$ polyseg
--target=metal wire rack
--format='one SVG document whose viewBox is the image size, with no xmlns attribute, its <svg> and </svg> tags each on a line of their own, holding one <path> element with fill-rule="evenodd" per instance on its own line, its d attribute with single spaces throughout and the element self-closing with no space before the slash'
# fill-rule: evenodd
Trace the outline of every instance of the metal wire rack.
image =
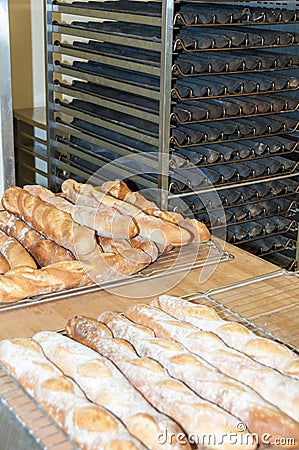
<svg viewBox="0 0 299 450">
<path fill-rule="evenodd" d="M 232 260 L 233 256 L 219 247 L 215 241 L 204 243 L 198 245 L 189 245 L 185 247 L 177 248 L 164 254 L 155 262 L 140 272 L 133 275 L 119 278 L 100 284 L 91 284 L 87 286 L 70 289 L 48 294 L 44 294 L 8 304 L 4 303 L 0 304 L 0 312 L 24 307 L 47 302 L 64 299 L 70 297 L 80 295 L 111 288 L 114 288 L 142 281 L 155 279 L 164 276 L 172 275 L 183 272 L 187 272 L 191 270 Z"/>
<path fill-rule="evenodd" d="M 250 279 L 241 283 L 235 284 L 219 289 L 208 291 L 205 295 L 197 294 L 190 295 L 184 298 L 196 303 L 205 304 L 213 307 L 219 314 L 222 318 L 241 322 L 255 332 L 262 336 L 271 338 L 287 346 L 299 354 L 299 272 L 290 272 L 282 270 L 262 276 Z"/>
<path fill-rule="evenodd" d="M 29 449 L 32 450 L 70 450 L 79 449 L 68 436 L 35 401 L 14 378 L 5 368 L 0 362 L 0 399 L 1 449 L 6 450 L 16 449 L 23 450 Z"/>
</svg>

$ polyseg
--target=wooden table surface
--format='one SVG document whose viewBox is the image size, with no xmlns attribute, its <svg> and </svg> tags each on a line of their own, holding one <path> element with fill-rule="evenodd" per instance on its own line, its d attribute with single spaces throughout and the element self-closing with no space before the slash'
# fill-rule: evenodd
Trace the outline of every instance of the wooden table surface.
<svg viewBox="0 0 299 450">
<path fill-rule="evenodd" d="M 208 271 L 209 278 L 203 283 L 199 282 L 199 277 L 204 274 L 201 269 L 192 269 L 181 282 L 179 274 L 172 275 L 115 288 L 113 292 L 103 290 L 40 304 L 33 305 L 7 311 L 0 311 L 0 339 L 15 337 L 29 337 L 38 331 L 47 330 L 58 330 L 64 328 L 66 321 L 76 314 L 95 318 L 102 312 L 107 310 L 122 311 L 132 304 L 141 303 L 147 303 L 160 294 L 167 293 L 179 296 L 199 292 L 205 292 L 210 289 L 224 286 L 278 270 L 278 267 L 227 243 L 224 249 L 233 255 L 234 259 L 221 263 L 215 267 L 210 266 L 203 270 Z"/>
</svg>

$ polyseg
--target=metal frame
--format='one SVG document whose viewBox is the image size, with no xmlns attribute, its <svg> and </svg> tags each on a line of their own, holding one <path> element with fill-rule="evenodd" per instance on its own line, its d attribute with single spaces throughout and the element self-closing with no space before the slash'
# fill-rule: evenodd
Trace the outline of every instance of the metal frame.
<svg viewBox="0 0 299 450">
<path fill-rule="evenodd" d="M 160 256 L 158 260 L 140 272 L 130 276 L 125 276 L 99 284 L 93 284 L 83 287 L 79 287 L 47 294 L 43 294 L 33 297 L 7 304 L 0 305 L 0 312 L 27 307 L 37 304 L 45 303 L 85 294 L 102 290 L 107 290 L 138 283 L 140 283 L 166 276 L 170 276 L 182 273 L 187 273 L 191 270 L 209 266 L 215 266 L 220 263 L 231 261 L 235 257 L 219 247 L 216 242 L 212 241 L 207 243 L 195 244 L 180 248 L 177 248 Z"/>
<path fill-rule="evenodd" d="M 64 175 L 81 177 L 85 182 L 92 174 L 88 168 L 72 161 L 75 157 L 84 159 L 90 165 L 96 162 L 101 169 L 108 161 L 101 155 L 92 155 L 85 150 L 90 144 L 111 151 L 118 156 L 133 155 L 143 150 L 143 146 L 153 147 L 158 154 L 158 161 L 150 160 L 148 164 L 158 175 L 157 180 L 147 174 L 136 179 L 136 183 L 149 188 L 159 188 L 160 192 L 158 201 L 162 209 L 167 209 L 169 200 L 178 197 L 183 198 L 213 191 L 214 187 L 199 188 L 195 190 L 178 190 L 175 194 L 171 192 L 169 176 L 173 177 L 177 175 L 169 169 L 170 155 L 176 145 L 185 149 L 194 145 L 179 145 L 171 131 L 174 124 L 171 109 L 173 82 L 174 27 L 179 25 L 174 0 L 161 0 L 161 12 L 159 16 L 141 11 L 137 14 L 126 11 L 109 11 L 104 8 L 92 12 L 82 6 L 78 8 L 62 2 L 53 5 L 51 0 L 46 0 L 47 8 L 47 20 L 49 104 L 49 133 L 52 188 L 63 181 Z M 143 110 L 130 103 L 121 105 L 111 99 L 92 98 L 91 92 L 79 92 L 72 97 L 84 101 L 92 101 L 96 105 L 104 106 L 115 112 L 120 112 L 138 119 L 145 119 L 158 127 L 159 133 L 131 128 L 126 121 L 115 122 L 107 117 L 100 118 L 90 115 L 88 111 L 76 109 L 64 102 L 54 104 L 55 96 L 62 94 L 70 96 L 74 91 L 67 86 L 53 85 L 55 79 L 64 75 L 73 79 L 93 82 L 103 87 L 107 86 L 160 101 L 158 111 Z M 109 33 L 102 29 L 89 31 L 85 28 L 57 22 L 52 26 L 52 17 L 53 13 L 72 13 L 75 18 L 80 16 L 119 20 L 127 23 L 157 26 L 161 28 L 161 39 L 156 41 L 148 37 L 138 39 L 129 35 L 121 37 L 113 32 Z M 128 46 L 159 51 L 160 57 L 160 65 L 155 61 L 132 57 L 126 59 L 115 53 L 97 53 L 83 46 L 61 45 L 57 42 L 52 41 L 54 32 L 65 33 L 68 40 L 71 35 L 93 39 L 102 39 L 106 42 L 121 43 Z M 150 86 L 131 82 L 117 76 L 87 72 L 82 68 L 67 63 L 55 65 L 54 60 L 65 56 L 102 64 L 106 67 L 121 68 L 134 73 L 160 77 L 159 84 Z M 288 178 L 292 179 L 298 175 L 297 166 L 294 170 L 275 175 L 270 175 L 238 182 L 216 185 L 216 191 L 225 189 Z M 298 0 L 278 1 L 236 1 L 226 2 L 219 0 L 215 2 L 235 6 L 235 5 L 289 9 L 294 9 L 298 4 Z M 77 128 L 70 123 L 74 118 L 92 122 L 113 134 L 108 139 L 105 134 L 97 135 L 83 129 Z M 281 29 L 283 21 L 281 14 L 275 23 L 265 17 L 262 22 L 232 23 L 235 30 L 240 26 L 278 26 L 277 30 Z M 293 128 L 286 127 L 275 133 L 270 131 L 261 137 L 292 135 L 298 135 L 299 120 Z M 251 136 L 238 135 L 234 138 L 225 136 L 217 143 L 241 142 L 259 137 L 255 134 Z M 263 73 L 289 69 L 293 71 L 295 66 L 285 68 L 281 62 L 273 68 L 261 68 L 255 71 L 247 69 L 242 72 Z M 235 97 L 239 95 L 273 95 L 272 91 L 211 95 L 215 98 Z M 84 132 L 84 145 L 73 145 L 69 137 L 80 138 Z M 122 168 L 122 174 L 116 164 L 111 176 L 125 176 L 127 168 Z M 218 144 L 204 140 L 196 144 L 200 151 L 200 146 Z M 226 75 L 225 72 L 217 74 L 213 73 L 201 73 L 199 77 L 206 76 Z M 292 26 L 299 23 L 297 14 L 291 21 Z M 277 116 L 270 113 L 259 114 L 261 118 L 272 115 L 275 120 Z M 54 139 L 57 135 L 64 136 L 63 141 L 58 142 Z M 209 26 L 218 26 L 219 24 L 204 24 L 205 29 Z M 213 50 L 220 54 L 216 49 L 203 49 L 204 53 Z M 63 116 L 63 120 L 59 123 L 54 118 Z M 139 146 L 134 146 L 132 139 L 138 140 Z M 299 91 L 291 86 L 289 91 Z M 292 42 L 288 47 L 296 48 Z M 228 50 L 237 50 L 240 48 L 231 48 Z M 239 74 L 241 78 L 241 72 L 229 72 Z M 197 122 L 205 125 L 202 120 Z M 186 49 L 188 55 L 191 49 Z M 286 87 L 282 92 L 288 92 Z M 200 97 L 204 100 L 210 97 Z M 208 168 L 213 165 L 205 164 Z M 249 158 L 243 159 L 240 164 Z M 60 171 L 57 176 L 56 169 Z M 220 48 L 225 51 L 229 49 Z"/>
<path fill-rule="evenodd" d="M 15 165 L 14 154 L 13 131 L 12 95 L 11 78 L 10 46 L 9 27 L 8 4 L 8 0 L 0 0 L 0 65 L 1 69 L 0 86 L 0 160 L 2 157 L 2 164 L 0 161 L 0 170 L 2 165 L 3 179 L 3 184 L 2 188 L 6 189 L 15 183 Z M 0 184 L 0 192 L 1 190 L 1 182 Z"/>
</svg>

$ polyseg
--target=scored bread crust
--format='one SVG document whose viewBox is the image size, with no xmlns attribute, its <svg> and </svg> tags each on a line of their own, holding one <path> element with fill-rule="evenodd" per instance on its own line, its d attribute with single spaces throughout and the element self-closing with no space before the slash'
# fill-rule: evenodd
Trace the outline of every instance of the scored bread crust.
<svg viewBox="0 0 299 450">
<path fill-rule="evenodd" d="M 0 230 L 0 252 L 5 258 L 9 264 L 10 269 L 15 269 L 21 267 L 30 267 L 36 270 L 36 264 L 34 260 L 24 247 L 13 237 L 8 235 L 4 232 Z"/>
<path fill-rule="evenodd" d="M 177 435 L 184 432 L 176 423 L 154 409 L 127 380 L 114 364 L 94 351 L 81 344 L 59 334 L 51 332 L 39 332 L 32 338 L 39 343 L 48 359 L 52 362 L 66 375 L 72 378 L 84 392 L 88 399 L 105 408 L 111 412 L 123 422 L 131 433 L 145 445 L 153 450 L 190 450 L 191 446 L 176 444 L 159 444 L 158 435 L 170 433 Z"/>
<path fill-rule="evenodd" d="M 130 435 L 120 421 L 105 409 L 90 402 L 79 387 L 70 379 L 64 376 L 60 370 L 45 357 L 40 346 L 34 341 L 30 339 L 13 339 L 0 341 L 0 360 L 19 382 L 35 399 L 43 408 L 82 449 L 89 450 L 109 449 L 119 441 L 119 446 L 114 447 L 124 450 L 145 450 L 145 447 Z"/>
<path fill-rule="evenodd" d="M 195 327 L 185 322 L 182 322 L 172 317 L 161 310 L 148 305 L 138 305 L 132 307 L 125 311 L 125 316 L 137 323 L 147 326 L 152 329 L 157 337 L 168 338 L 172 338 L 184 345 L 186 349 L 200 356 L 226 374 L 246 384 L 255 390 L 268 401 L 272 403 L 298 422 L 299 419 L 299 384 L 298 380 L 286 376 L 275 370 L 255 361 L 239 351 L 227 346 L 215 333 L 200 331 Z"/>
<path fill-rule="evenodd" d="M 46 266 L 57 262 L 74 260 L 73 254 L 69 251 L 55 242 L 47 238 L 36 231 L 30 226 L 17 217 L 6 211 L 0 211 L 0 229 L 9 235 L 17 239 L 20 243 L 32 256 L 41 267 Z"/>
<path fill-rule="evenodd" d="M 186 230 L 177 226 L 177 225 L 147 214 L 135 206 L 124 201 L 118 199 L 108 194 L 102 193 L 92 186 L 87 184 L 82 184 L 70 179 L 63 182 L 61 188 L 64 194 L 74 203 L 93 207 L 97 208 L 101 205 L 116 208 L 120 213 L 131 216 L 135 221 L 139 229 L 139 234 L 143 237 L 165 246 L 168 245 L 179 246 L 187 244 L 191 238 L 190 233 Z"/>
<path fill-rule="evenodd" d="M 232 450 L 236 447 L 226 438 L 230 430 L 236 430 L 237 438 L 244 441 L 244 432 L 237 432 L 237 424 L 240 420 L 217 406 L 201 398 L 179 381 L 171 378 L 160 364 L 149 358 L 142 358 L 138 357 L 133 347 L 126 341 L 115 338 L 103 337 L 102 329 L 98 330 L 100 338 L 96 337 L 97 332 L 93 330 L 98 326 L 94 323 L 90 323 L 87 330 L 85 321 L 85 333 L 79 332 L 74 319 L 71 327 L 66 327 L 67 331 L 72 338 L 89 346 L 113 362 L 121 371 L 135 388 L 157 409 L 178 422 L 187 433 L 196 433 L 202 441 L 207 434 L 215 435 L 218 443 L 223 437 L 223 444 L 213 445 L 209 447 L 215 449 Z M 237 448 L 252 449 L 256 448 L 256 444 L 252 442 L 247 442 Z"/>
<path fill-rule="evenodd" d="M 45 202 L 38 197 L 32 195 L 23 189 L 13 186 L 6 190 L 2 198 L 3 207 L 9 212 L 15 215 L 26 222 L 36 230 L 63 247 L 69 250 L 75 255 L 79 254 L 80 256 L 87 255 L 94 251 L 96 244 L 95 235 L 94 231 L 86 227 L 81 226 L 75 223 L 70 215 Z"/>
<path fill-rule="evenodd" d="M 125 339 L 133 345 L 139 356 L 152 358 L 160 363 L 168 371 L 170 375 L 182 381 L 200 396 L 220 406 L 240 418 L 241 422 L 245 424 L 252 433 L 257 433 L 261 442 L 265 433 L 270 433 L 273 440 L 280 441 L 284 438 L 293 437 L 296 441 L 290 448 L 299 444 L 299 424 L 270 403 L 266 401 L 251 388 L 224 374 L 201 358 L 189 352 L 180 344 L 171 339 L 155 338 L 151 329 L 134 323 L 122 315 L 105 311 L 97 319 L 109 327 L 115 337 Z"/>
<path fill-rule="evenodd" d="M 132 192 L 122 180 L 117 179 L 117 180 L 105 182 L 100 188 L 103 193 L 108 193 L 114 197 L 137 207 L 147 214 L 164 220 L 165 221 L 178 225 L 182 228 L 187 230 L 192 236 L 192 242 L 205 242 L 211 239 L 210 233 L 206 226 L 201 222 L 195 219 L 184 218 L 181 214 L 167 211 L 167 212 L 160 210 L 155 203 L 148 200 L 139 192 Z"/>
<path fill-rule="evenodd" d="M 258 336 L 241 324 L 224 320 L 223 321 L 213 309 L 205 305 L 193 304 L 185 300 L 176 297 L 163 295 L 149 304 L 164 311 L 177 319 L 187 322 L 204 331 L 212 331 L 217 335 L 229 346 L 241 351 L 256 360 L 289 376 L 299 379 L 299 358 L 290 350 L 287 347 L 272 340 Z"/>
<path fill-rule="evenodd" d="M 114 208 L 101 205 L 97 209 L 86 206 L 72 204 L 67 200 L 61 197 L 57 196 L 49 190 L 39 185 L 28 185 L 23 188 L 31 194 L 38 197 L 47 203 L 51 204 L 58 209 L 71 215 L 73 220 L 80 225 L 96 230 L 99 235 L 107 238 L 124 239 L 130 239 L 137 235 L 138 231 L 138 228 L 134 220 L 129 216 L 120 213 Z"/>
</svg>

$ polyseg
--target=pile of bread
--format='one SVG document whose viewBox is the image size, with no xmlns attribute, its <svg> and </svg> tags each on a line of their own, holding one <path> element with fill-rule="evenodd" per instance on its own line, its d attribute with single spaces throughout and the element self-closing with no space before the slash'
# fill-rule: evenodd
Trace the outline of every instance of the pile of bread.
<svg viewBox="0 0 299 450">
<path fill-rule="evenodd" d="M 156 260 L 160 254 L 174 247 L 182 246 L 192 242 L 198 243 L 209 240 L 210 235 L 205 225 L 193 219 L 185 219 L 180 214 L 161 211 L 154 203 L 149 201 L 139 193 L 132 192 L 125 183 L 119 180 L 108 182 L 96 187 L 69 179 L 62 183 L 62 192 L 58 195 L 39 185 L 29 185 L 22 188 L 12 186 L 4 194 L 2 200 L 3 209 L 0 214 L 0 302 L 12 302 L 31 296 L 109 280 L 138 272 Z"/>
<path fill-rule="evenodd" d="M 240 324 L 223 320 L 209 307 L 190 303 L 181 299 L 164 295 L 147 305 L 135 305 L 122 314 L 104 312 L 95 320 L 79 317 L 72 318 L 66 325 L 67 336 L 53 332 L 39 332 L 31 339 L 13 339 L 0 341 L 0 361 L 83 450 L 123 450 L 150 449 L 154 450 L 215 449 L 219 450 L 254 449 L 258 447 L 275 448 L 280 442 L 283 449 L 299 449 L 299 358 L 285 346 L 256 335 Z"/>
</svg>

